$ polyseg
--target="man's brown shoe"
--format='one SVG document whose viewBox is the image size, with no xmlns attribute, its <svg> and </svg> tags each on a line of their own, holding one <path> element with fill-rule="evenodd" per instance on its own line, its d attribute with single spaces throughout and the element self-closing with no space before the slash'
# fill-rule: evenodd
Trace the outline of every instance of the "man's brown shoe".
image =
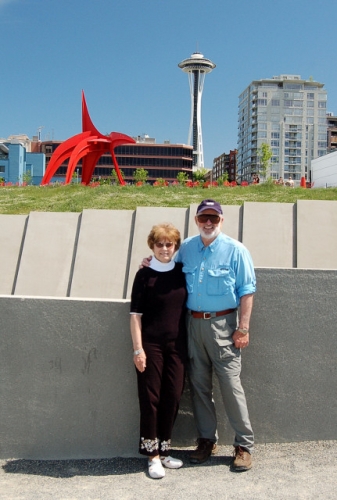
<svg viewBox="0 0 337 500">
<path fill-rule="evenodd" d="M 235 449 L 234 455 L 234 459 L 232 465 L 232 470 L 237 472 L 241 472 L 249 470 L 252 466 L 252 462 L 250 453 L 244 448 L 240 446 L 236 446 Z"/>
<path fill-rule="evenodd" d="M 200 464 L 204 462 L 209 458 L 211 454 L 215 454 L 216 452 L 216 448 L 217 448 L 216 444 L 209 440 L 204 438 L 199 438 L 198 441 L 198 445 L 196 449 L 190 455 L 190 461 L 191 463 Z"/>
</svg>

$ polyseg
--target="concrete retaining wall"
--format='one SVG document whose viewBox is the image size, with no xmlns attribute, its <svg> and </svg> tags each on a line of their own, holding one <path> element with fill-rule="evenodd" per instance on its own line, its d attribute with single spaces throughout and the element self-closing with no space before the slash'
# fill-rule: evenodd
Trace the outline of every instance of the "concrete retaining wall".
<svg viewBox="0 0 337 500">
<path fill-rule="evenodd" d="M 129 327 L 129 301 L 39 298 L 35 297 L 1 296 L 0 301 L 0 358 L 0 458 L 19 457 L 36 459 L 89 458 L 137 455 L 138 427 L 138 406 Z M 257 443 L 337 439 L 337 404 L 336 399 L 337 373 L 336 360 L 337 338 L 335 332 L 337 321 L 336 295 L 337 283 L 337 271 L 282 269 L 257 269 L 258 289 L 251 326 L 251 345 L 243 354 L 243 380 Z M 179 446 L 192 446 L 196 437 L 187 385 L 174 433 L 174 445 Z M 220 442 L 230 444 L 233 440 L 216 384 L 215 398 L 219 414 Z"/>
<path fill-rule="evenodd" d="M 171 222 L 177 226 L 184 238 L 197 233 L 194 217 L 197 204 L 185 208 L 141 207 L 134 211 L 122 210 L 83 210 L 83 214 L 73 213 L 46 213 L 34 212 L 27 216 L 0 215 L 0 232 L 1 236 L 0 259 L 2 266 L 2 278 L 0 282 L 0 294 L 39 296 L 122 299 L 129 298 L 134 276 L 143 257 L 150 253 L 146 243 L 147 235 L 153 225 L 162 222 Z M 243 242 L 250 250 L 256 267 L 278 268 L 337 269 L 337 201 L 299 201 L 295 204 L 267 203 L 246 203 L 242 206 L 223 206 L 224 216 L 223 232 Z"/>
<path fill-rule="evenodd" d="M 145 241 L 153 224 L 166 221 L 173 222 L 184 237 L 197 233 L 194 218 L 196 204 L 186 208 L 139 208 L 135 211 L 84 210 L 82 214 L 68 213 L 32 213 L 28 216 L 0 216 L 0 256 L 1 266 L 0 293 L 0 458 L 28 458 L 37 459 L 90 458 L 137 455 L 138 405 L 129 326 L 129 297 L 134 275 L 142 258 L 150 253 Z M 224 206 L 224 232 L 246 244 L 252 254 L 257 271 L 258 286 L 251 326 L 252 344 L 243 354 L 243 379 L 257 443 L 337 439 L 336 367 L 337 281 L 337 202 L 300 201 L 295 204 L 247 203 L 242 206 Z M 191 447 L 196 437 L 187 383 L 175 429 L 174 445 Z M 215 397 L 219 413 L 220 443 L 232 443 L 232 438 L 216 384 Z"/>
</svg>

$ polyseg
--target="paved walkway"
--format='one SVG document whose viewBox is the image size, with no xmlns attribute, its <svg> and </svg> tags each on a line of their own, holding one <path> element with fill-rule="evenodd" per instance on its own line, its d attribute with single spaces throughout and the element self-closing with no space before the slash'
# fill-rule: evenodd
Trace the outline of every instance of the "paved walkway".
<svg viewBox="0 0 337 500">
<path fill-rule="evenodd" d="M 0 500 L 104 500 L 113 499 L 126 500 L 130 499 L 145 500 L 231 499 L 258 500 L 318 499 L 333 500 L 337 499 L 337 441 L 322 441 L 302 443 L 257 445 L 254 455 L 254 468 L 244 473 L 232 473 L 230 469 L 232 447 L 220 445 L 218 454 L 202 465 L 190 465 L 188 461 L 189 449 L 177 450 L 172 454 L 184 460 L 185 466 L 178 470 L 166 470 L 166 477 L 160 480 L 153 480 L 146 474 L 146 458 L 120 458 L 96 460 L 75 460 L 53 461 L 21 460 L 14 459 L 0 462 Z"/>
</svg>

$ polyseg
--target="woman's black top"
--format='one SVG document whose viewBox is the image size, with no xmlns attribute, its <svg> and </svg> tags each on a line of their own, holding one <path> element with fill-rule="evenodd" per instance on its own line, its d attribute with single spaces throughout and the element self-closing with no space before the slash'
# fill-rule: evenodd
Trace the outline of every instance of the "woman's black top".
<svg viewBox="0 0 337 500">
<path fill-rule="evenodd" d="M 182 271 L 182 263 L 176 263 L 174 268 L 170 271 L 160 272 L 148 267 L 140 269 L 137 273 L 134 280 L 131 298 L 131 312 L 142 313 L 142 337 L 143 341 L 157 342 L 174 340 L 186 335 L 185 316 L 185 305 L 187 296 L 185 280 L 185 276 Z"/>
</svg>

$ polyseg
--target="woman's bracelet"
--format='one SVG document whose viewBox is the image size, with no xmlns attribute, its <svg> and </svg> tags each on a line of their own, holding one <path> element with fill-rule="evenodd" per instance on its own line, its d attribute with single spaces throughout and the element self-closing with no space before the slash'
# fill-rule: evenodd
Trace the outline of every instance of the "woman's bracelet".
<svg viewBox="0 0 337 500">
<path fill-rule="evenodd" d="M 133 355 L 135 356 L 140 354 L 145 350 L 143 348 L 133 351 Z"/>
</svg>

